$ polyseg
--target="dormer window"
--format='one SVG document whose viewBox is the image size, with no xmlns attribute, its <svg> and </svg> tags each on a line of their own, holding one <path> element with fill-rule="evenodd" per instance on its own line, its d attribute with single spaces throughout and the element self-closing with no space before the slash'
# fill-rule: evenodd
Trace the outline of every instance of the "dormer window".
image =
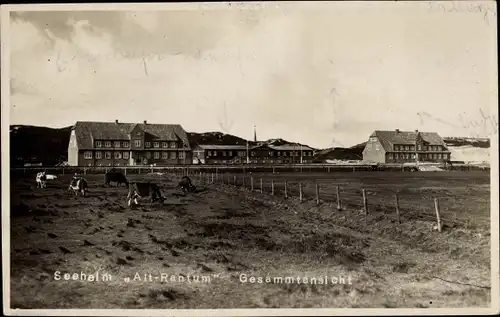
<svg viewBox="0 0 500 317">
<path fill-rule="evenodd" d="M 116 148 L 120 148 L 120 146 L 121 142 L 119 141 L 115 141 L 114 144 L 115 149 Z"/>
<path fill-rule="evenodd" d="M 168 147 L 168 143 L 166 142 L 162 142 L 162 146 L 163 148 L 167 148 Z"/>
<path fill-rule="evenodd" d="M 149 142 L 145 142 L 145 146 L 146 148 L 150 148 L 151 147 L 151 143 Z"/>
<path fill-rule="evenodd" d="M 176 148 L 176 142 L 170 142 L 170 148 Z"/>
<path fill-rule="evenodd" d="M 105 147 L 109 147 L 107 148 L 111 147 L 111 141 L 106 141 L 105 143 Z"/>
<path fill-rule="evenodd" d="M 103 147 L 102 146 L 102 142 L 100 141 L 96 141 L 95 144 L 97 148 Z"/>
<path fill-rule="evenodd" d="M 159 148 L 159 142 L 153 142 L 153 144 L 154 148 Z"/>
</svg>

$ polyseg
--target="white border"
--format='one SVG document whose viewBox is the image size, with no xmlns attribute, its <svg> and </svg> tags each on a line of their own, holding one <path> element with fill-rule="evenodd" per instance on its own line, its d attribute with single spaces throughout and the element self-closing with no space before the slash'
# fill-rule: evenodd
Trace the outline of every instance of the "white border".
<svg viewBox="0 0 500 317">
<path fill-rule="evenodd" d="M 26 5 L 1 5 L 1 93 L 2 177 L 2 236 L 3 310 L 4 315 L 71 316 L 163 316 L 167 315 L 188 316 L 285 316 L 354 315 L 455 315 L 496 314 L 500 312 L 499 304 L 500 292 L 499 288 L 500 282 L 499 264 L 500 260 L 499 249 L 499 200 L 498 131 L 491 141 L 491 273 L 492 283 L 490 308 L 461 308 L 389 309 L 385 308 L 377 309 L 352 309 L 348 308 L 324 309 L 173 309 L 158 310 L 154 309 L 139 310 L 135 309 L 10 309 L 10 191 L 9 139 L 10 97 L 10 11 L 65 11 L 69 10 L 118 11 L 134 10 L 139 11 L 189 10 L 228 8 L 227 3 L 142 3 L 138 4 L 48 4 Z M 242 3 L 232 2 L 231 5 L 243 8 L 257 6 L 269 8 L 286 6 L 296 10 L 301 10 L 309 8 L 322 2 L 264 2 Z M 335 2 L 336 6 L 350 9 L 359 7 L 393 5 L 393 2 Z M 498 90 L 496 96 L 496 104 L 492 104 L 491 113 L 498 113 Z M 498 73 L 492 70 L 493 81 L 498 88 Z M 496 2 L 490 2 L 495 8 L 495 25 L 496 23 Z M 462 3 L 479 3 L 476 1 L 463 1 Z"/>
</svg>

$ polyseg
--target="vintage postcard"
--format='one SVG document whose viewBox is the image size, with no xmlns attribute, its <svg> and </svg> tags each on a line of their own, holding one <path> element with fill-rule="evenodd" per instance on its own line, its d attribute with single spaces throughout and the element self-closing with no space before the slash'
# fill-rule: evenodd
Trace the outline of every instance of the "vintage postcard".
<svg viewBox="0 0 500 317">
<path fill-rule="evenodd" d="M 498 112 L 497 7 L 494 1 L 301 2 L 7 5 L 1 7 L 2 143 L 2 230 L 3 302 L 5 315 L 219 316 L 488 314 L 499 313 Z"/>
</svg>

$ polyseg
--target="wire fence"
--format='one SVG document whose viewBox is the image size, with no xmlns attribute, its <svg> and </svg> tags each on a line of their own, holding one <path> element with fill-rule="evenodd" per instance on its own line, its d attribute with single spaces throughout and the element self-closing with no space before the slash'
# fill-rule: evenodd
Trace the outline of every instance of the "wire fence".
<svg viewBox="0 0 500 317">
<path fill-rule="evenodd" d="M 122 171 L 125 174 L 167 173 L 183 173 L 187 175 L 203 172 L 207 173 L 211 172 L 216 173 L 230 172 L 235 173 L 276 173 L 300 172 L 307 173 L 353 172 L 380 171 L 380 172 L 395 171 L 415 171 L 415 166 L 407 164 L 348 164 L 344 165 L 332 164 L 296 164 L 274 165 L 270 164 L 268 165 L 216 165 L 146 166 L 73 166 L 43 167 L 39 166 L 19 167 L 11 168 L 11 173 L 31 174 L 45 171 L 52 174 L 61 175 L 78 173 L 79 174 L 102 174 L 114 170 Z M 452 166 L 439 165 L 440 168 L 446 170 L 466 171 L 483 170 L 489 170 L 490 167 L 486 165 L 462 164 L 456 164 Z"/>
<path fill-rule="evenodd" d="M 317 206 L 329 206 L 333 211 L 352 210 L 360 211 L 367 221 L 368 217 L 374 218 L 378 215 L 391 218 L 398 223 L 414 221 L 423 221 L 435 223 L 435 229 L 441 232 L 444 226 L 443 218 L 446 220 L 447 225 L 468 228 L 472 228 L 478 224 L 470 219 L 471 215 L 477 215 L 477 209 L 490 210 L 489 201 L 487 192 L 482 195 L 459 195 L 445 188 L 438 190 L 431 187 L 427 188 L 391 189 L 379 185 L 365 186 L 360 183 L 356 184 L 346 183 L 341 180 L 330 179 L 314 180 L 310 179 L 300 180 L 276 180 L 269 177 L 256 177 L 249 175 L 226 173 L 211 173 L 199 172 L 190 176 L 193 182 L 203 185 L 216 185 L 229 188 L 234 188 L 259 195 L 264 199 L 276 198 L 296 200 L 301 203 L 308 203 Z M 484 222 L 488 221 L 488 214 L 484 214 Z M 175 177 L 180 178 L 185 174 L 179 173 Z"/>
</svg>

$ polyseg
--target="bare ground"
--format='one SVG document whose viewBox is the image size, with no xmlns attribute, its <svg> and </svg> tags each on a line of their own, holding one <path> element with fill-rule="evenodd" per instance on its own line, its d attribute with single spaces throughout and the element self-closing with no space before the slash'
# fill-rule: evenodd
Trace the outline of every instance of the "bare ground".
<svg viewBox="0 0 500 317">
<path fill-rule="evenodd" d="M 253 175 L 256 190 L 260 190 L 258 178 L 263 177 L 264 194 L 228 185 L 198 184 L 200 192 L 184 195 L 175 189 L 176 179 L 171 176 L 131 175 L 132 179 L 153 179 L 161 185 L 167 198 L 163 206 L 144 203 L 134 208 L 126 207 L 127 188 L 104 188 L 102 175 L 86 175 L 90 185 L 89 197 L 73 197 L 66 192 L 69 176 L 62 176 L 44 189 L 36 189 L 33 176 L 11 177 L 11 308 L 200 308 L 417 307 L 487 307 L 490 302 L 490 277 L 489 174 L 477 172 L 421 173 L 365 173 Z M 240 274 L 265 278 L 269 276 L 350 277 L 352 284 L 242 283 Z M 97 271 L 111 273 L 113 280 L 106 282 L 53 280 L 55 271 L 92 274 Z M 164 275 L 210 277 L 210 282 L 144 281 L 144 274 Z M 446 228 L 440 233 L 433 230 L 433 197 L 440 197 Z M 361 210 L 360 188 L 368 189 L 369 214 L 366 220 Z M 395 191 L 401 196 L 401 225 L 396 222 L 392 198 Z M 335 185 L 340 185 L 344 210 L 336 211 Z M 299 203 L 297 198 L 297 181 L 303 182 L 305 202 Z M 321 204 L 316 207 L 314 183 L 310 180 L 315 178 L 320 187 Z M 284 201 L 282 181 L 289 180 L 289 199 Z M 275 197 L 269 194 L 271 177 L 275 180 Z M 125 277 L 133 279 L 136 272 L 141 275 L 141 280 L 126 282 Z"/>
</svg>

